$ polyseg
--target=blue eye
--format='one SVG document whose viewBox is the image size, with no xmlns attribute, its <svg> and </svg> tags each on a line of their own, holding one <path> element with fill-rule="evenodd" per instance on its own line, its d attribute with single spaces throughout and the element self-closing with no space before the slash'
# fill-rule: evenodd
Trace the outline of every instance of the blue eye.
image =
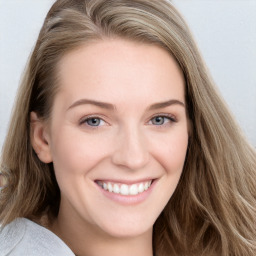
<svg viewBox="0 0 256 256">
<path fill-rule="evenodd" d="M 96 117 L 89 117 L 91 118 L 87 118 L 80 123 L 84 123 L 88 125 L 89 126 L 97 127 L 103 124 L 104 121 L 100 118 Z"/>
<path fill-rule="evenodd" d="M 161 126 L 159 125 L 163 125 L 170 122 L 175 122 L 177 121 L 173 118 L 168 116 L 157 116 L 153 117 L 150 121 L 151 124 Z"/>
</svg>

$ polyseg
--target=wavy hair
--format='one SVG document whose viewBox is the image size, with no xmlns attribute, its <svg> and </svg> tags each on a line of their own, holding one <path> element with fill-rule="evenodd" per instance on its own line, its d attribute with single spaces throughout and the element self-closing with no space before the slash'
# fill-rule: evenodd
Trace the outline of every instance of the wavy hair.
<svg viewBox="0 0 256 256">
<path fill-rule="evenodd" d="M 186 83 L 186 101 L 188 115 L 191 121 L 191 133 L 187 155 L 182 175 L 175 192 L 154 225 L 153 236 L 153 248 L 156 256 L 174 255 L 205 256 L 217 255 L 228 256 L 256 256 L 256 153 L 243 136 L 225 104 L 218 93 L 188 28 L 184 20 L 170 2 L 163 0 L 57 0 L 48 13 L 29 61 L 16 99 L 16 103 L 3 149 L 1 159 L 2 174 L 6 184 L 0 194 L 0 222 L 5 225 L 20 216 L 39 221 L 44 215 L 50 219 L 57 216 L 60 199 L 60 191 L 56 181 L 52 164 L 44 164 L 38 158 L 31 145 L 30 136 L 30 112 L 34 111 L 44 120 L 51 118 L 51 109 L 54 97 L 58 91 L 56 72 L 56 65 L 65 54 L 82 45 L 107 38 L 121 38 L 141 43 L 154 44 L 162 47 L 175 58 L 183 72 Z"/>
</svg>

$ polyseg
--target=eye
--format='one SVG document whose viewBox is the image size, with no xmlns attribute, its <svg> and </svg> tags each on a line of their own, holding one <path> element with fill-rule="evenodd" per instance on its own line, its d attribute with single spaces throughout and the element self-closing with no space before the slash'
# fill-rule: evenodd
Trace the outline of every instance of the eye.
<svg viewBox="0 0 256 256">
<path fill-rule="evenodd" d="M 150 124 L 156 125 L 158 126 L 163 125 L 167 123 L 169 123 L 176 122 L 175 118 L 172 117 L 168 115 L 169 116 L 160 115 L 158 116 L 153 117 L 150 121 Z"/>
<path fill-rule="evenodd" d="M 85 124 L 89 126 L 96 127 L 104 125 L 105 122 L 100 118 L 98 117 L 89 117 L 84 119 L 79 123 L 81 124 Z"/>
</svg>

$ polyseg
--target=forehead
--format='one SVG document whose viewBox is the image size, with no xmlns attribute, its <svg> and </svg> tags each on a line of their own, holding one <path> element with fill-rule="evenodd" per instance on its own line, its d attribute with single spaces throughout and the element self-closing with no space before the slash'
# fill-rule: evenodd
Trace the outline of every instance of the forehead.
<svg viewBox="0 0 256 256">
<path fill-rule="evenodd" d="M 105 100 L 106 96 L 110 100 L 134 100 L 137 98 L 141 100 L 146 98 L 158 101 L 168 100 L 172 97 L 179 98 L 180 100 L 184 99 L 184 80 L 183 75 L 178 65 L 172 56 L 165 50 L 155 45 L 146 44 L 117 39 L 108 39 L 83 45 L 79 48 L 65 55 L 61 60 L 58 66 L 58 73 L 60 88 L 60 92 L 67 101 L 73 101 L 80 97 L 95 98 L 98 100 Z"/>
</svg>

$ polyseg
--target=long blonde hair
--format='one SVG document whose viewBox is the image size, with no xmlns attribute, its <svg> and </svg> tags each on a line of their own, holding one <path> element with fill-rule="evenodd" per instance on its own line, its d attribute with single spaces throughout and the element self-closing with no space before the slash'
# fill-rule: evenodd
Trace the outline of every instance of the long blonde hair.
<svg viewBox="0 0 256 256">
<path fill-rule="evenodd" d="M 256 155 L 254 149 L 248 144 L 218 93 L 201 58 L 187 26 L 180 14 L 168 1 L 162 0 L 59 0 L 54 3 L 45 20 L 29 62 L 17 96 L 16 103 L 1 157 L 1 170 L 7 183 L 0 193 L 0 222 L 5 225 L 18 217 L 25 217 L 38 221 L 42 216 L 57 217 L 60 198 L 60 192 L 55 178 L 53 164 L 43 164 L 32 149 L 30 138 L 30 112 L 35 111 L 42 119 L 47 120 L 51 117 L 51 106 L 58 89 L 56 79 L 56 65 L 64 54 L 84 44 L 110 37 L 118 37 L 143 43 L 155 44 L 164 48 L 174 57 L 182 70 L 186 81 L 186 99 L 188 115 L 191 121 L 191 133 L 187 155 L 182 176 L 175 192 L 154 225 L 153 239 L 154 253 L 159 256 L 170 255 L 195 255 L 252 256 L 256 255 Z"/>
</svg>

